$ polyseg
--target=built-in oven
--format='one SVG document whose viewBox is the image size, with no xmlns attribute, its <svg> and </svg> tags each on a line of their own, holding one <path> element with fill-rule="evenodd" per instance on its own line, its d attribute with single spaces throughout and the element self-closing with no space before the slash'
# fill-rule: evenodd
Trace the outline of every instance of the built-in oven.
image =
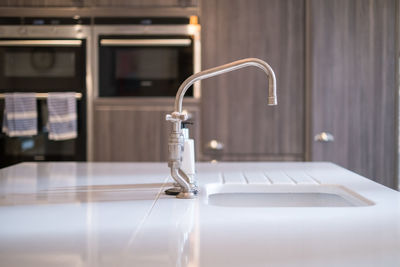
<svg viewBox="0 0 400 267">
<path fill-rule="evenodd" d="M 22 161 L 86 161 L 87 141 L 87 95 L 90 70 L 87 66 L 89 59 L 88 43 L 90 42 L 90 29 L 85 25 L 90 23 L 90 19 L 80 18 L 1 18 L 0 22 L 7 25 L 0 26 L 0 122 L 3 120 L 4 102 L 5 93 L 16 92 L 35 92 L 37 97 L 37 115 L 38 135 L 23 137 L 9 137 L 4 133 L 0 133 L 0 168 Z M 48 113 L 47 106 L 47 95 L 52 92 L 75 92 L 77 103 L 77 138 L 60 141 L 49 140 L 47 128 Z"/>
<path fill-rule="evenodd" d="M 97 44 L 97 74 L 95 80 L 98 86 L 98 96 L 103 97 L 170 97 L 175 96 L 179 86 L 187 77 L 200 70 L 200 28 L 196 20 L 191 18 L 95 18 L 94 37 Z M 188 89 L 187 96 L 199 96 L 198 84 L 194 88 Z"/>
</svg>

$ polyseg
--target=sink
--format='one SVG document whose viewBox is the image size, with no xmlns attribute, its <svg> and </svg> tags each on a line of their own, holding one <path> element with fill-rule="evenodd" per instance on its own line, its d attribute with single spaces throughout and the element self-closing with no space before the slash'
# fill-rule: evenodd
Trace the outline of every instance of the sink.
<svg viewBox="0 0 400 267">
<path fill-rule="evenodd" d="M 341 185 L 266 185 L 212 184 L 207 186 L 205 192 L 207 196 L 206 199 L 208 205 L 231 207 L 354 207 L 375 205 L 374 203 L 353 191 Z"/>
</svg>

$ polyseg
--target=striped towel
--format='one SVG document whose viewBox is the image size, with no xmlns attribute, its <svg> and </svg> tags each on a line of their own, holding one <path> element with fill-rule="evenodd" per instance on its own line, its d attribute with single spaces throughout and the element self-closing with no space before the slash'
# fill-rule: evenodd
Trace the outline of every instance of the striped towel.
<svg viewBox="0 0 400 267">
<path fill-rule="evenodd" d="M 5 93 L 5 108 L 4 112 L 3 125 L 2 129 L 5 134 L 11 137 L 32 136 L 37 134 L 37 114 L 36 97 L 35 93 Z"/>
<path fill-rule="evenodd" d="M 48 112 L 49 116 L 48 120 L 49 140 L 64 140 L 73 139 L 77 137 L 77 121 L 76 102 L 75 93 L 71 92 L 64 93 L 49 93 L 47 101 L 48 107 Z"/>
</svg>

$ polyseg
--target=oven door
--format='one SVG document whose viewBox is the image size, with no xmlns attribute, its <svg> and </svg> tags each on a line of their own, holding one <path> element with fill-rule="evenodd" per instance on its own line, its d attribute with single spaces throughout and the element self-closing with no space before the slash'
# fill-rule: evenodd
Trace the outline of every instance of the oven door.
<svg viewBox="0 0 400 267">
<path fill-rule="evenodd" d="M 175 96 L 179 86 L 186 78 L 193 74 L 194 67 L 193 60 L 193 39 L 189 36 L 139 36 L 100 36 L 99 41 L 99 96 L 104 97 L 125 96 L 148 97 L 152 97 Z M 191 87 L 185 95 L 193 96 L 193 90 Z"/>
<path fill-rule="evenodd" d="M 11 92 L 31 92 L 40 93 L 72 91 L 81 93 L 81 98 L 77 101 L 78 129 L 78 138 L 62 141 L 53 141 L 48 139 L 47 122 L 47 104 L 45 99 L 37 100 L 38 120 L 38 135 L 30 137 L 10 137 L 0 132 L 0 168 L 23 161 L 86 161 L 86 45 L 85 40 L 77 39 L 23 39 L 0 39 L 0 93 Z M 0 122 L 3 122 L 4 99 L 0 99 Z"/>
<path fill-rule="evenodd" d="M 70 90 L 78 92 L 83 92 L 85 88 L 85 40 L 69 39 L 55 40 L 39 39 L 0 39 L 0 92 L 27 91 L 39 91 L 43 92 L 56 91 L 65 91 Z"/>
<path fill-rule="evenodd" d="M 86 140 L 85 117 L 83 114 L 85 114 L 85 105 L 80 101 L 84 101 L 83 95 L 82 98 L 77 101 L 77 112 L 78 116 L 77 127 L 78 137 L 74 139 L 58 141 L 49 140 L 48 135 L 47 123 L 48 119 L 47 103 L 45 99 L 37 99 L 38 123 L 38 134 L 34 136 L 24 137 L 10 137 L 1 132 L 0 137 L 0 168 L 6 167 L 20 162 L 31 161 L 86 161 Z M 1 116 L 0 118 L 1 124 L 3 119 L 4 100 L 0 102 Z"/>
</svg>

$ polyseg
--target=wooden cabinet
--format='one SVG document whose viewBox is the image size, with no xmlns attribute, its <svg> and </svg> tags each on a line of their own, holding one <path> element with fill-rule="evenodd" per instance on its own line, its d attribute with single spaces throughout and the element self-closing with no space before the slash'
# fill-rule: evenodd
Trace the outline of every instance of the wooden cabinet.
<svg viewBox="0 0 400 267">
<path fill-rule="evenodd" d="M 94 107 L 94 129 L 93 133 L 94 137 L 93 143 L 94 157 L 94 161 L 166 161 L 168 154 L 168 139 L 170 132 L 171 123 L 165 121 L 165 115 L 171 112 L 173 108 L 173 102 L 164 100 L 158 101 L 151 100 L 147 101 L 143 101 L 139 99 L 123 100 L 113 100 L 103 99 L 101 100 L 96 100 Z M 195 124 L 189 128 L 191 138 L 195 137 L 195 141 L 199 140 L 199 130 L 198 126 L 199 116 L 198 106 L 188 104 L 184 107 L 192 117 L 190 120 Z"/>
<path fill-rule="evenodd" d="M 89 0 L 3 0 L 5 1 L 0 1 L 0 6 L 7 7 L 80 7 L 89 5 Z"/>
<path fill-rule="evenodd" d="M 269 63 L 276 73 L 277 83 L 278 106 L 273 107 L 267 106 L 268 79 L 261 70 L 251 67 L 226 74 L 202 81 L 202 143 L 205 159 L 216 158 L 222 160 L 304 160 L 304 144 L 305 117 L 304 112 L 304 53 L 304 2 L 296 0 L 202 0 L 201 9 L 202 37 L 202 69 L 209 68 L 247 57 L 257 57 Z M 207 148 L 211 140 L 216 140 L 224 144 L 224 149 L 220 152 Z"/>
<path fill-rule="evenodd" d="M 125 7 L 188 7 L 197 6 L 198 2 L 198 0 L 95 0 L 95 5 L 98 6 L 120 7 L 124 6 Z"/>
<path fill-rule="evenodd" d="M 257 1 L 231 0 L 203 0 L 201 6 L 203 69 L 212 67 L 246 57 L 258 57 L 268 62 L 276 72 L 277 80 L 278 107 L 266 107 L 267 82 L 262 72 L 251 68 L 202 81 L 202 145 L 206 159 L 216 158 L 222 160 L 294 160 L 331 161 L 395 189 L 397 184 L 398 135 L 397 124 L 398 78 L 395 71 L 399 69 L 396 60 L 399 55 L 398 26 L 399 0 L 366 1 L 360 0 L 308 0 L 304 1 L 276 0 Z M 315 141 L 313 137 L 325 132 L 333 135 L 334 142 Z M 215 140 L 225 145 L 223 150 L 206 149 L 210 140 Z"/>
<path fill-rule="evenodd" d="M 369 1 L 357 0 L 313 0 L 309 2 L 310 62 L 309 70 L 312 107 L 310 111 L 311 121 L 311 157 L 312 161 L 331 161 L 395 189 L 397 182 L 396 172 L 397 144 L 397 138 L 396 122 L 397 118 L 396 105 L 398 95 L 396 83 L 396 60 L 398 51 L 396 45 L 396 0 Z M 334 142 L 315 142 L 312 137 L 322 132 L 328 132 L 334 136 Z"/>
<path fill-rule="evenodd" d="M 157 8 L 168 7 L 196 7 L 199 0 L 4 0 L 0 2 L 0 6 L 7 7 L 140 7 L 138 8 L 144 7 L 149 8 L 153 7 Z"/>
</svg>

